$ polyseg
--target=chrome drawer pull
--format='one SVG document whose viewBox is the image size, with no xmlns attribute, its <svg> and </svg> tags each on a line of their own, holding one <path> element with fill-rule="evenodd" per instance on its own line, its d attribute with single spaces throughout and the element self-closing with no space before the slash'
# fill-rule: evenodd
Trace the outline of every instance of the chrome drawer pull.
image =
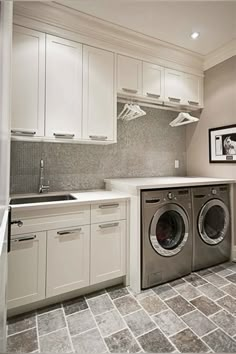
<svg viewBox="0 0 236 354">
<path fill-rule="evenodd" d="M 57 234 L 60 235 L 64 235 L 73 234 L 81 231 L 82 229 L 83 228 L 79 228 L 75 229 L 69 230 L 58 231 Z"/>
<path fill-rule="evenodd" d="M 107 204 L 99 205 L 99 208 L 102 209 L 114 208 L 118 208 L 119 206 L 119 204 L 117 203 L 113 204 Z"/>
<path fill-rule="evenodd" d="M 27 131 L 15 130 L 11 130 L 11 133 L 17 135 L 29 136 L 33 136 L 37 133 L 34 131 L 31 132 Z"/>
<path fill-rule="evenodd" d="M 16 238 L 11 240 L 11 241 L 15 243 L 15 242 L 19 242 L 28 241 L 32 240 L 36 238 L 36 235 L 28 235 L 30 236 L 25 236 Z"/>
<path fill-rule="evenodd" d="M 89 138 L 93 140 L 102 140 L 103 141 L 108 139 L 108 137 L 106 136 L 100 136 L 94 135 L 90 135 Z"/>
<path fill-rule="evenodd" d="M 160 96 L 160 94 L 156 94 L 148 92 L 146 93 L 147 95 L 148 96 L 156 98 L 159 98 Z"/>
<path fill-rule="evenodd" d="M 53 133 L 53 135 L 57 138 L 71 138 L 69 139 L 74 138 L 75 134 L 67 134 L 57 133 Z"/>
<path fill-rule="evenodd" d="M 169 95 L 168 99 L 171 101 L 172 99 L 172 101 L 176 101 L 180 102 L 181 100 L 181 98 L 171 97 Z"/>
<path fill-rule="evenodd" d="M 122 88 L 123 91 L 135 94 L 139 91 L 136 89 Z"/>
<path fill-rule="evenodd" d="M 199 102 L 195 101 L 188 100 L 188 102 L 191 106 L 191 104 L 194 105 L 199 105 Z"/>
<path fill-rule="evenodd" d="M 119 224 L 119 222 L 115 222 L 117 223 L 102 224 L 98 226 L 102 229 L 104 229 L 113 227 L 117 227 Z"/>
</svg>

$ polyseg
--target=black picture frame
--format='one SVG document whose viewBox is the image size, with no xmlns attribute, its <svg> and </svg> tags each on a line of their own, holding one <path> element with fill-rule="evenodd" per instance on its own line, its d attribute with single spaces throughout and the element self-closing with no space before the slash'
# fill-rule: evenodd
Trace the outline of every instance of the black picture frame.
<svg viewBox="0 0 236 354">
<path fill-rule="evenodd" d="M 236 163 L 236 124 L 232 124 L 234 125 L 223 126 L 212 128 L 208 130 L 209 153 L 209 163 Z"/>
</svg>

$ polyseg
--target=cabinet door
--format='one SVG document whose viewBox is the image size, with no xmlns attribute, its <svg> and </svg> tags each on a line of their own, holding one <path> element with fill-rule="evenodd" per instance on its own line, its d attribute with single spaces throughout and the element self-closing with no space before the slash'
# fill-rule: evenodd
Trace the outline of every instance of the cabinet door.
<svg viewBox="0 0 236 354">
<path fill-rule="evenodd" d="M 12 70 L 12 123 L 11 125 L 12 133 L 17 135 L 32 136 L 44 136 L 44 108 L 45 86 L 45 34 L 33 30 L 18 26 L 14 26 L 13 41 Z"/>
<path fill-rule="evenodd" d="M 90 140 L 112 141 L 116 140 L 116 120 L 115 89 L 114 54 L 111 52 L 84 45 L 83 50 L 83 139 Z"/>
<path fill-rule="evenodd" d="M 143 61 L 132 58 L 121 55 L 118 55 L 117 60 L 118 69 L 117 67 L 118 82 L 118 92 L 122 93 L 133 94 L 142 94 L 142 62 Z"/>
<path fill-rule="evenodd" d="M 53 36 L 47 35 L 46 40 L 46 136 L 50 137 L 70 139 L 77 138 L 81 138 L 82 106 L 82 45 L 78 43 Z"/>
<path fill-rule="evenodd" d="M 89 285 L 89 249 L 90 241 L 89 226 L 80 226 L 82 227 L 77 227 L 48 231 L 47 240 L 47 277 L 46 296 L 48 297 L 64 293 L 84 287 Z"/>
<path fill-rule="evenodd" d="M 184 99 L 183 78 L 183 73 L 178 71 L 169 69 L 165 69 L 165 101 L 180 104 L 178 103 L 183 103 Z"/>
<path fill-rule="evenodd" d="M 202 78 L 198 76 L 189 74 L 185 74 L 184 77 L 184 89 L 185 103 L 191 105 L 198 106 L 202 105 L 202 84 L 203 86 Z"/>
<path fill-rule="evenodd" d="M 90 276 L 91 284 L 95 284 L 101 282 L 121 276 L 125 275 L 126 263 L 125 249 L 126 231 L 126 223 L 123 219 L 123 221 L 111 222 L 107 223 L 95 224 L 91 226 L 91 265 Z"/>
<path fill-rule="evenodd" d="M 39 232 L 34 234 L 27 234 L 13 237 L 11 243 L 11 251 L 8 255 L 8 308 L 13 308 L 34 302 L 45 298 L 45 283 L 46 261 L 46 232 Z"/>
<path fill-rule="evenodd" d="M 163 100 L 164 98 L 164 68 L 159 66 L 158 65 L 145 62 L 143 62 L 143 95 L 153 99 L 158 99 Z"/>
</svg>

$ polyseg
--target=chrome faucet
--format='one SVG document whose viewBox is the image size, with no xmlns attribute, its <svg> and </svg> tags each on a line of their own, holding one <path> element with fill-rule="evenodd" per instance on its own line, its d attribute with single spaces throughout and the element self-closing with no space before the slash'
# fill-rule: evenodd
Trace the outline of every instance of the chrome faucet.
<svg viewBox="0 0 236 354">
<path fill-rule="evenodd" d="M 50 187 L 49 188 L 49 183 L 48 185 L 44 185 L 44 162 L 42 158 L 40 161 L 40 172 L 39 189 L 39 193 L 44 193 L 48 192 Z"/>
</svg>

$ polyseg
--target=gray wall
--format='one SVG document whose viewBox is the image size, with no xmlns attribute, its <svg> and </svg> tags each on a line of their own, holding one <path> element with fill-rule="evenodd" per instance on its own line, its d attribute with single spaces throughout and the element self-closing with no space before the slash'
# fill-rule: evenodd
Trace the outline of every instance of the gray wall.
<svg viewBox="0 0 236 354">
<path fill-rule="evenodd" d="M 104 188 L 103 179 L 111 177 L 137 177 L 173 175 L 186 175 L 186 140 L 184 127 L 171 128 L 168 123 L 178 115 L 174 112 L 143 107 L 148 115 L 129 122 L 118 121 L 118 143 L 106 146 L 73 144 L 46 143 L 12 142 L 11 157 L 11 193 L 25 193 L 38 191 L 39 173 L 39 162 L 42 157 L 45 162 L 45 176 L 50 182 L 50 191 Z M 174 165 L 174 159 L 180 159 L 180 168 L 175 170 Z M 124 106 L 119 104 L 118 111 Z"/>
<path fill-rule="evenodd" d="M 236 124 L 236 56 L 235 56 L 213 67 L 205 72 L 204 89 L 205 87 L 204 102 L 205 107 L 202 113 L 198 124 L 193 124 L 187 128 L 187 171 L 188 175 L 196 175 L 217 177 L 236 178 L 236 163 L 230 163 L 225 164 L 217 163 L 209 163 L 208 146 L 208 129 L 210 128 L 233 124 Z M 235 205 L 236 207 L 236 189 L 234 192 Z M 235 216 L 235 231 L 236 229 L 236 214 Z M 235 246 L 236 244 L 236 234 L 235 236 Z"/>
</svg>

